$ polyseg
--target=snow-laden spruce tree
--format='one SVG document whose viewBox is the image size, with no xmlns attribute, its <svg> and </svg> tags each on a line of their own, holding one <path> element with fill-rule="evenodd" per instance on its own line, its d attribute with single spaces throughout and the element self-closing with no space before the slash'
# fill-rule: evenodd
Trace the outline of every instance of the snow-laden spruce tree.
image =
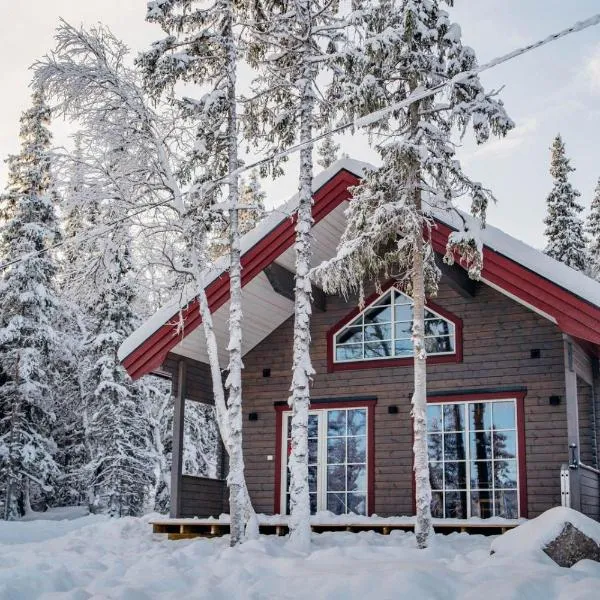
<svg viewBox="0 0 600 600">
<path fill-rule="evenodd" d="M 318 0 L 267 0 L 261 5 L 263 10 L 256 10 L 250 50 L 248 54 L 249 63 L 260 71 L 254 83 L 253 96 L 246 106 L 245 119 L 249 137 L 265 139 L 274 149 L 282 150 L 297 142 L 303 144 L 299 158 L 298 202 L 295 247 L 295 298 L 292 377 L 289 402 L 292 409 L 292 450 L 289 459 L 290 483 L 290 542 L 305 551 L 310 545 L 310 510 L 308 480 L 308 415 L 310 400 L 310 383 L 314 373 L 310 355 L 311 282 L 309 276 L 311 257 L 313 150 L 312 139 L 327 114 L 328 106 L 324 101 L 317 80 L 326 74 L 330 54 L 343 33 L 343 23 L 338 14 L 338 3 Z"/>
<path fill-rule="evenodd" d="M 589 244 L 588 251 L 590 259 L 589 270 L 590 275 L 600 282 L 600 178 L 595 189 L 594 197 L 591 204 L 589 213 L 586 224 L 586 229 L 589 236 Z"/>
<path fill-rule="evenodd" d="M 167 36 L 156 43 L 137 60 L 143 71 L 147 90 L 154 96 L 161 96 L 166 90 L 173 91 L 176 84 L 181 82 L 199 85 L 203 93 L 198 99 L 183 97 L 178 101 L 183 114 L 197 126 L 195 151 L 190 160 L 191 177 L 198 189 L 189 198 L 200 203 L 195 217 L 206 219 L 213 204 L 218 200 L 220 189 L 207 182 L 217 177 L 227 177 L 227 195 L 225 210 L 228 215 L 228 269 L 230 282 L 228 364 L 226 377 L 228 433 L 224 440 L 228 448 L 229 462 L 228 485 L 230 490 L 231 544 L 235 545 L 243 540 L 246 521 L 251 517 L 245 482 L 242 443 L 242 293 L 240 234 L 239 181 L 237 171 L 241 165 L 238 153 L 239 140 L 238 125 L 237 73 L 241 52 L 242 20 L 246 12 L 246 3 L 235 0 L 153 0 L 148 3 L 147 21 L 159 24 Z M 216 365 L 217 357 L 212 356 L 212 363 Z M 214 349 L 208 344 L 210 354 Z"/>
<path fill-rule="evenodd" d="M 461 135 L 472 124 L 477 143 L 484 143 L 491 134 L 504 135 L 513 125 L 501 103 L 485 92 L 478 78 L 474 76 L 448 87 L 436 96 L 419 100 L 370 124 L 370 135 L 379 134 L 377 149 L 381 158 L 381 167 L 370 172 L 355 189 L 347 213 L 347 224 L 339 245 L 336 257 L 319 267 L 314 273 L 326 292 L 359 293 L 360 303 L 364 301 L 365 284 L 379 286 L 380 277 L 396 277 L 403 288 L 413 299 L 414 390 L 412 401 L 417 520 L 415 529 L 418 547 L 426 547 L 432 531 L 430 503 L 431 499 L 426 438 L 426 352 L 424 336 L 424 306 L 427 295 L 436 295 L 440 273 L 435 264 L 429 233 L 434 224 L 432 210 L 451 211 L 458 196 L 471 196 L 471 213 L 484 224 L 487 206 L 492 197 L 491 193 L 465 175 L 456 157 L 452 134 L 457 130 Z M 349 18 L 352 29 L 350 44 L 339 50 L 336 60 L 338 67 L 329 98 L 343 111 L 344 117 L 358 118 L 408 98 L 417 91 L 437 85 L 477 65 L 473 49 L 462 45 L 460 26 L 451 22 L 442 2 L 438 0 L 356 0 Z M 451 234 L 446 255 L 447 262 L 461 255 L 471 277 L 477 278 L 481 267 L 481 247 L 475 230 Z"/>
<path fill-rule="evenodd" d="M 569 180 L 569 174 L 575 170 L 566 155 L 564 143 L 561 136 L 557 135 L 552 144 L 550 173 L 553 179 L 553 188 L 547 198 L 547 214 L 544 220 L 546 226 L 545 235 L 547 239 L 546 254 L 579 271 L 583 271 L 586 266 L 586 244 L 583 221 L 579 215 L 584 209 L 577 201 L 581 193 L 574 188 Z"/>
<path fill-rule="evenodd" d="M 318 157 L 317 164 L 324 169 L 326 169 L 334 163 L 339 157 L 340 145 L 333 140 L 333 135 L 330 134 L 325 137 L 323 141 L 318 147 Z"/>
<path fill-rule="evenodd" d="M 35 494 L 42 498 L 51 491 L 60 473 L 55 459 L 56 447 L 52 434 L 55 418 L 55 404 L 58 381 L 56 365 L 62 337 L 55 327 L 55 319 L 59 309 L 54 280 L 56 271 L 53 256 L 48 250 L 58 239 L 58 230 L 55 212 L 56 199 L 52 181 L 49 125 L 51 114 L 40 91 L 33 94 L 32 107 L 23 113 L 20 130 L 21 148 L 19 154 L 8 158 L 9 169 L 7 190 L 0 198 L 0 340 L 0 368 L 4 381 L 0 388 L 0 491 L 4 500 L 4 518 L 15 518 L 30 509 L 30 498 Z"/>
</svg>

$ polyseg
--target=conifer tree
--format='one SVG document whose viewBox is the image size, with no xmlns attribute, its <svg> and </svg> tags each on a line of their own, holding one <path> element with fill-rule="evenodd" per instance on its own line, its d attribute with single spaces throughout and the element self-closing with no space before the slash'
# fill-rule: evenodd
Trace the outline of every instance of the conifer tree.
<svg viewBox="0 0 600 600">
<path fill-rule="evenodd" d="M 590 260 L 589 271 L 591 276 L 600 282 L 600 178 L 597 184 L 587 220 L 587 231 L 590 237 L 589 252 Z"/>
<path fill-rule="evenodd" d="M 5 381 L 0 387 L 0 493 L 4 498 L 4 518 L 15 518 L 29 509 L 32 492 L 43 496 L 50 493 L 60 473 L 55 457 L 56 445 L 52 437 L 52 431 L 55 421 L 55 387 L 58 383 L 56 368 L 57 352 L 60 346 L 60 336 L 54 327 L 58 304 L 54 286 L 56 268 L 49 248 L 58 238 L 50 153 L 51 135 L 48 128 L 51 114 L 41 92 L 34 92 L 31 107 L 22 116 L 20 129 L 21 149 L 19 154 L 8 159 L 9 171 L 7 190 L 0 198 L 0 264 L 6 265 L 0 273 L 0 370 Z"/>
<path fill-rule="evenodd" d="M 369 173 L 354 191 L 347 214 L 347 224 L 335 258 L 318 268 L 315 274 L 326 292 L 359 293 L 360 302 L 364 302 L 364 286 L 394 273 L 413 300 L 414 391 L 412 399 L 414 468 L 416 487 L 416 535 L 418 547 L 425 548 L 432 533 L 431 502 L 426 435 L 426 349 L 424 335 L 424 306 L 426 294 L 435 296 L 440 275 L 428 232 L 433 225 L 432 210 L 452 211 L 454 197 L 466 194 L 471 196 L 471 213 L 484 223 L 491 193 L 465 175 L 456 157 L 451 135 L 454 127 L 463 132 L 472 124 L 477 143 L 485 142 L 491 134 L 504 135 L 513 125 L 502 104 L 485 92 L 476 75 L 448 87 L 445 93 L 419 100 L 378 120 L 366 119 L 371 135 L 381 134 L 377 147 L 383 165 Z M 406 99 L 417 90 L 433 87 L 477 65 L 473 49 L 462 45 L 460 27 L 451 22 L 442 4 L 452 5 L 451 0 L 356 0 L 348 19 L 351 29 L 347 46 L 338 50 L 335 58 L 338 67 L 328 98 L 342 110 L 344 118 L 359 118 Z M 453 262 L 455 254 L 460 254 L 472 277 L 477 278 L 481 267 L 481 247 L 476 228 L 451 234 L 446 255 L 447 262 Z"/>
<path fill-rule="evenodd" d="M 326 169 L 338 159 L 340 149 L 340 145 L 334 142 L 332 134 L 326 136 L 322 143 L 318 148 L 318 152 L 319 158 L 316 162 L 324 169 Z"/>
<path fill-rule="evenodd" d="M 547 214 L 544 220 L 546 225 L 545 234 L 548 242 L 545 250 L 546 254 L 579 271 L 584 271 L 586 264 L 586 247 L 583 222 L 579 215 L 584 208 L 577 202 L 580 192 L 574 188 L 569 180 L 569 174 L 575 170 L 566 155 L 564 143 L 560 135 L 556 135 L 551 150 L 551 160 L 550 173 L 554 181 L 552 190 L 547 198 Z"/>
</svg>

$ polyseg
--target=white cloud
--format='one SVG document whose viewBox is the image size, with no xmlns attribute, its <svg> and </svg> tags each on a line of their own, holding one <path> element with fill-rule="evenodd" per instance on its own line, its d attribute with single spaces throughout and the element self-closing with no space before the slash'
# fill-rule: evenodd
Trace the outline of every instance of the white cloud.
<svg viewBox="0 0 600 600">
<path fill-rule="evenodd" d="M 587 58 L 584 69 L 584 74 L 589 86 L 593 92 L 600 93 L 600 44 L 598 44 L 592 54 Z"/>
</svg>

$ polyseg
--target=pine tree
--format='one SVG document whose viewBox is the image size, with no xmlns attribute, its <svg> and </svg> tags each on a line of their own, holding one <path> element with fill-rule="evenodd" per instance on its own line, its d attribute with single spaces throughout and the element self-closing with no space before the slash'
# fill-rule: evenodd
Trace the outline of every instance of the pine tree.
<svg viewBox="0 0 600 600">
<path fill-rule="evenodd" d="M 37 493 L 42 498 L 51 492 L 60 472 L 55 458 L 56 446 L 51 434 L 55 420 L 56 358 L 61 339 L 54 322 L 59 304 L 54 290 L 55 266 L 49 248 L 58 238 L 50 155 L 51 135 L 48 127 L 51 115 L 41 92 L 35 92 L 32 99 L 32 107 L 23 114 L 20 127 L 21 150 L 18 155 L 10 157 L 7 191 L 0 199 L 0 264 L 7 264 L 0 273 L 0 370 L 5 380 L 0 387 L 0 488 L 4 501 L 4 518 L 14 518 L 30 509 L 30 499 Z"/>
<path fill-rule="evenodd" d="M 292 449 L 289 461 L 290 481 L 290 542 L 300 549 L 307 550 L 310 544 L 310 510 L 308 476 L 308 413 L 310 401 L 310 382 L 315 372 L 310 357 L 311 282 L 309 275 L 311 256 L 313 153 L 312 139 L 328 109 L 320 94 L 317 79 L 326 74 L 330 53 L 335 52 L 335 45 L 342 35 L 344 24 L 338 14 L 339 4 L 317 0 L 272 0 L 264 3 L 264 12 L 257 10 L 249 58 L 251 65 L 260 70 L 254 85 L 255 96 L 246 105 L 245 119 L 249 136 L 262 137 L 277 150 L 285 149 L 297 141 L 304 145 L 300 151 L 299 189 L 295 247 L 296 255 L 293 360 L 289 403 L 292 409 Z"/>
<path fill-rule="evenodd" d="M 382 134 L 377 147 L 383 166 L 370 172 L 353 192 L 346 226 L 335 258 L 318 268 L 315 274 L 326 292 L 359 292 L 360 302 L 364 302 L 364 284 L 395 273 L 413 299 L 414 389 L 412 405 L 417 518 L 415 528 L 418 547 L 426 547 L 432 531 L 430 503 L 431 499 L 426 438 L 426 352 L 424 340 L 424 295 L 435 295 L 440 275 L 428 233 L 433 224 L 431 210 L 451 211 L 457 195 L 469 194 L 472 198 L 471 213 L 485 223 L 486 208 L 492 194 L 464 174 L 456 157 L 451 135 L 455 127 L 463 133 L 472 125 L 477 143 L 485 142 L 491 133 L 503 135 L 513 126 L 501 103 L 485 93 L 478 77 L 473 76 L 449 87 L 444 94 L 419 100 L 376 121 L 365 120 L 371 135 Z M 357 0 L 348 19 L 351 25 L 350 42 L 335 55 L 338 66 L 329 97 L 346 118 L 359 118 L 406 99 L 418 89 L 430 88 L 477 66 L 473 50 L 461 44 L 460 26 L 451 23 L 441 0 Z M 461 255 L 472 277 L 477 278 L 481 267 L 481 244 L 474 230 L 451 234 L 445 261 L 452 262 L 456 253 Z"/>
<path fill-rule="evenodd" d="M 595 194 L 591 204 L 590 211 L 587 220 L 586 228 L 590 238 L 590 242 L 588 250 L 590 258 L 590 262 L 589 271 L 591 276 L 600 281 L 600 178 L 595 189 Z"/>
<path fill-rule="evenodd" d="M 545 251 L 548 255 L 579 271 L 584 271 L 586 264 L 586 248 L 583 222 L 579 215 L 584 208 L 576 201 L 580 194 L 572 185 L 569 180 L 569 174 L 575 170 L 570 164 L 570 160 L 566 157 L 565 146 L 561 136 L 557 134 L 551 149 L 551 160 L 550 173 L 554 181 L 553 188 L 547 199 L 547 215 L 543 221 L 546 225 L 545 234 L 548 241 Z"/>
<path fill-rule="evenodd" d="M 324 169 L 326 169 L 337 160 L 340 149 L 340 145 L 335 143 L 331 134 L 326 136 L 322 143 L 318 148 L 318 152 L 319 158 L 316 162 Z"/>
</svg>

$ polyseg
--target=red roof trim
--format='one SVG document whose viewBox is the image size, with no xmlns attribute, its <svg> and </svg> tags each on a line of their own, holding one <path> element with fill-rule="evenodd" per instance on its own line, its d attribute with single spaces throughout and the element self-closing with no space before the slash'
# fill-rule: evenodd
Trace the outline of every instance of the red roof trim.
<svg viewBox="0 0 600 600">
<path fill-rule="evenodd" d="M 183 332 L 177 332 L 179 322 L 178 313 L 173 314 L 169 321 L 148 338 L 133 352 L 123 360 L 123 364 L 131 376 L 136 379 L 158 367 L 164 360 L 168 352 L 197 327 L 201 324 L 197 300 L 193 300 L 183 311 Z M 295 238 L 296 214 L 283 220 L 263 238 L 259 241 L 242 256 L 242 285 L 243 287 L 286 250 L 292 246 Z M 334 209 L 350 197 L 349 187 L 359 183 L 358 177 L 343 169 L 314 193 L 313 216 L 315 224 L 322 220 Z M 229 275 L 225 273 L 206 288 L 207 296 L 211 312 L 215 311 L 229 300 Z"/>
<path fill-rule="evenodd" d="M 562 331 L 594 345 L 596 354 L 600 354 L 600 307 L 596 306 L 492 249 L 484 246 L 484 257 L 483 278 L 555 319 Z M 183 311 L 184 331 L 177 333 L 179 320 L 177 312 L 122 362 L 132 378 L 138 378 L 158 367 L 164 360 L 168 352 L 201 323 L 197 302 L 193 300 Z M 295 234 L 295 216 L 283 220 L 270 232 L 242 256 L 242 286 L 250 281 L 282 253 L 293 245 Z M 359 177 L 343 169 L 314 193 L 313 218 L 317 224 L 342 202 L 351 197 L 348 188 L 359 183 Z M 226 273 L 208 285 L 207 294 L 210 308 L 214 312 L 229 299 L 229 279 Z M 442 222 L 431 230 L 432 245 L 437 252 L 444 253 L 448 236 L 453 230 Z"/>
</svg>

